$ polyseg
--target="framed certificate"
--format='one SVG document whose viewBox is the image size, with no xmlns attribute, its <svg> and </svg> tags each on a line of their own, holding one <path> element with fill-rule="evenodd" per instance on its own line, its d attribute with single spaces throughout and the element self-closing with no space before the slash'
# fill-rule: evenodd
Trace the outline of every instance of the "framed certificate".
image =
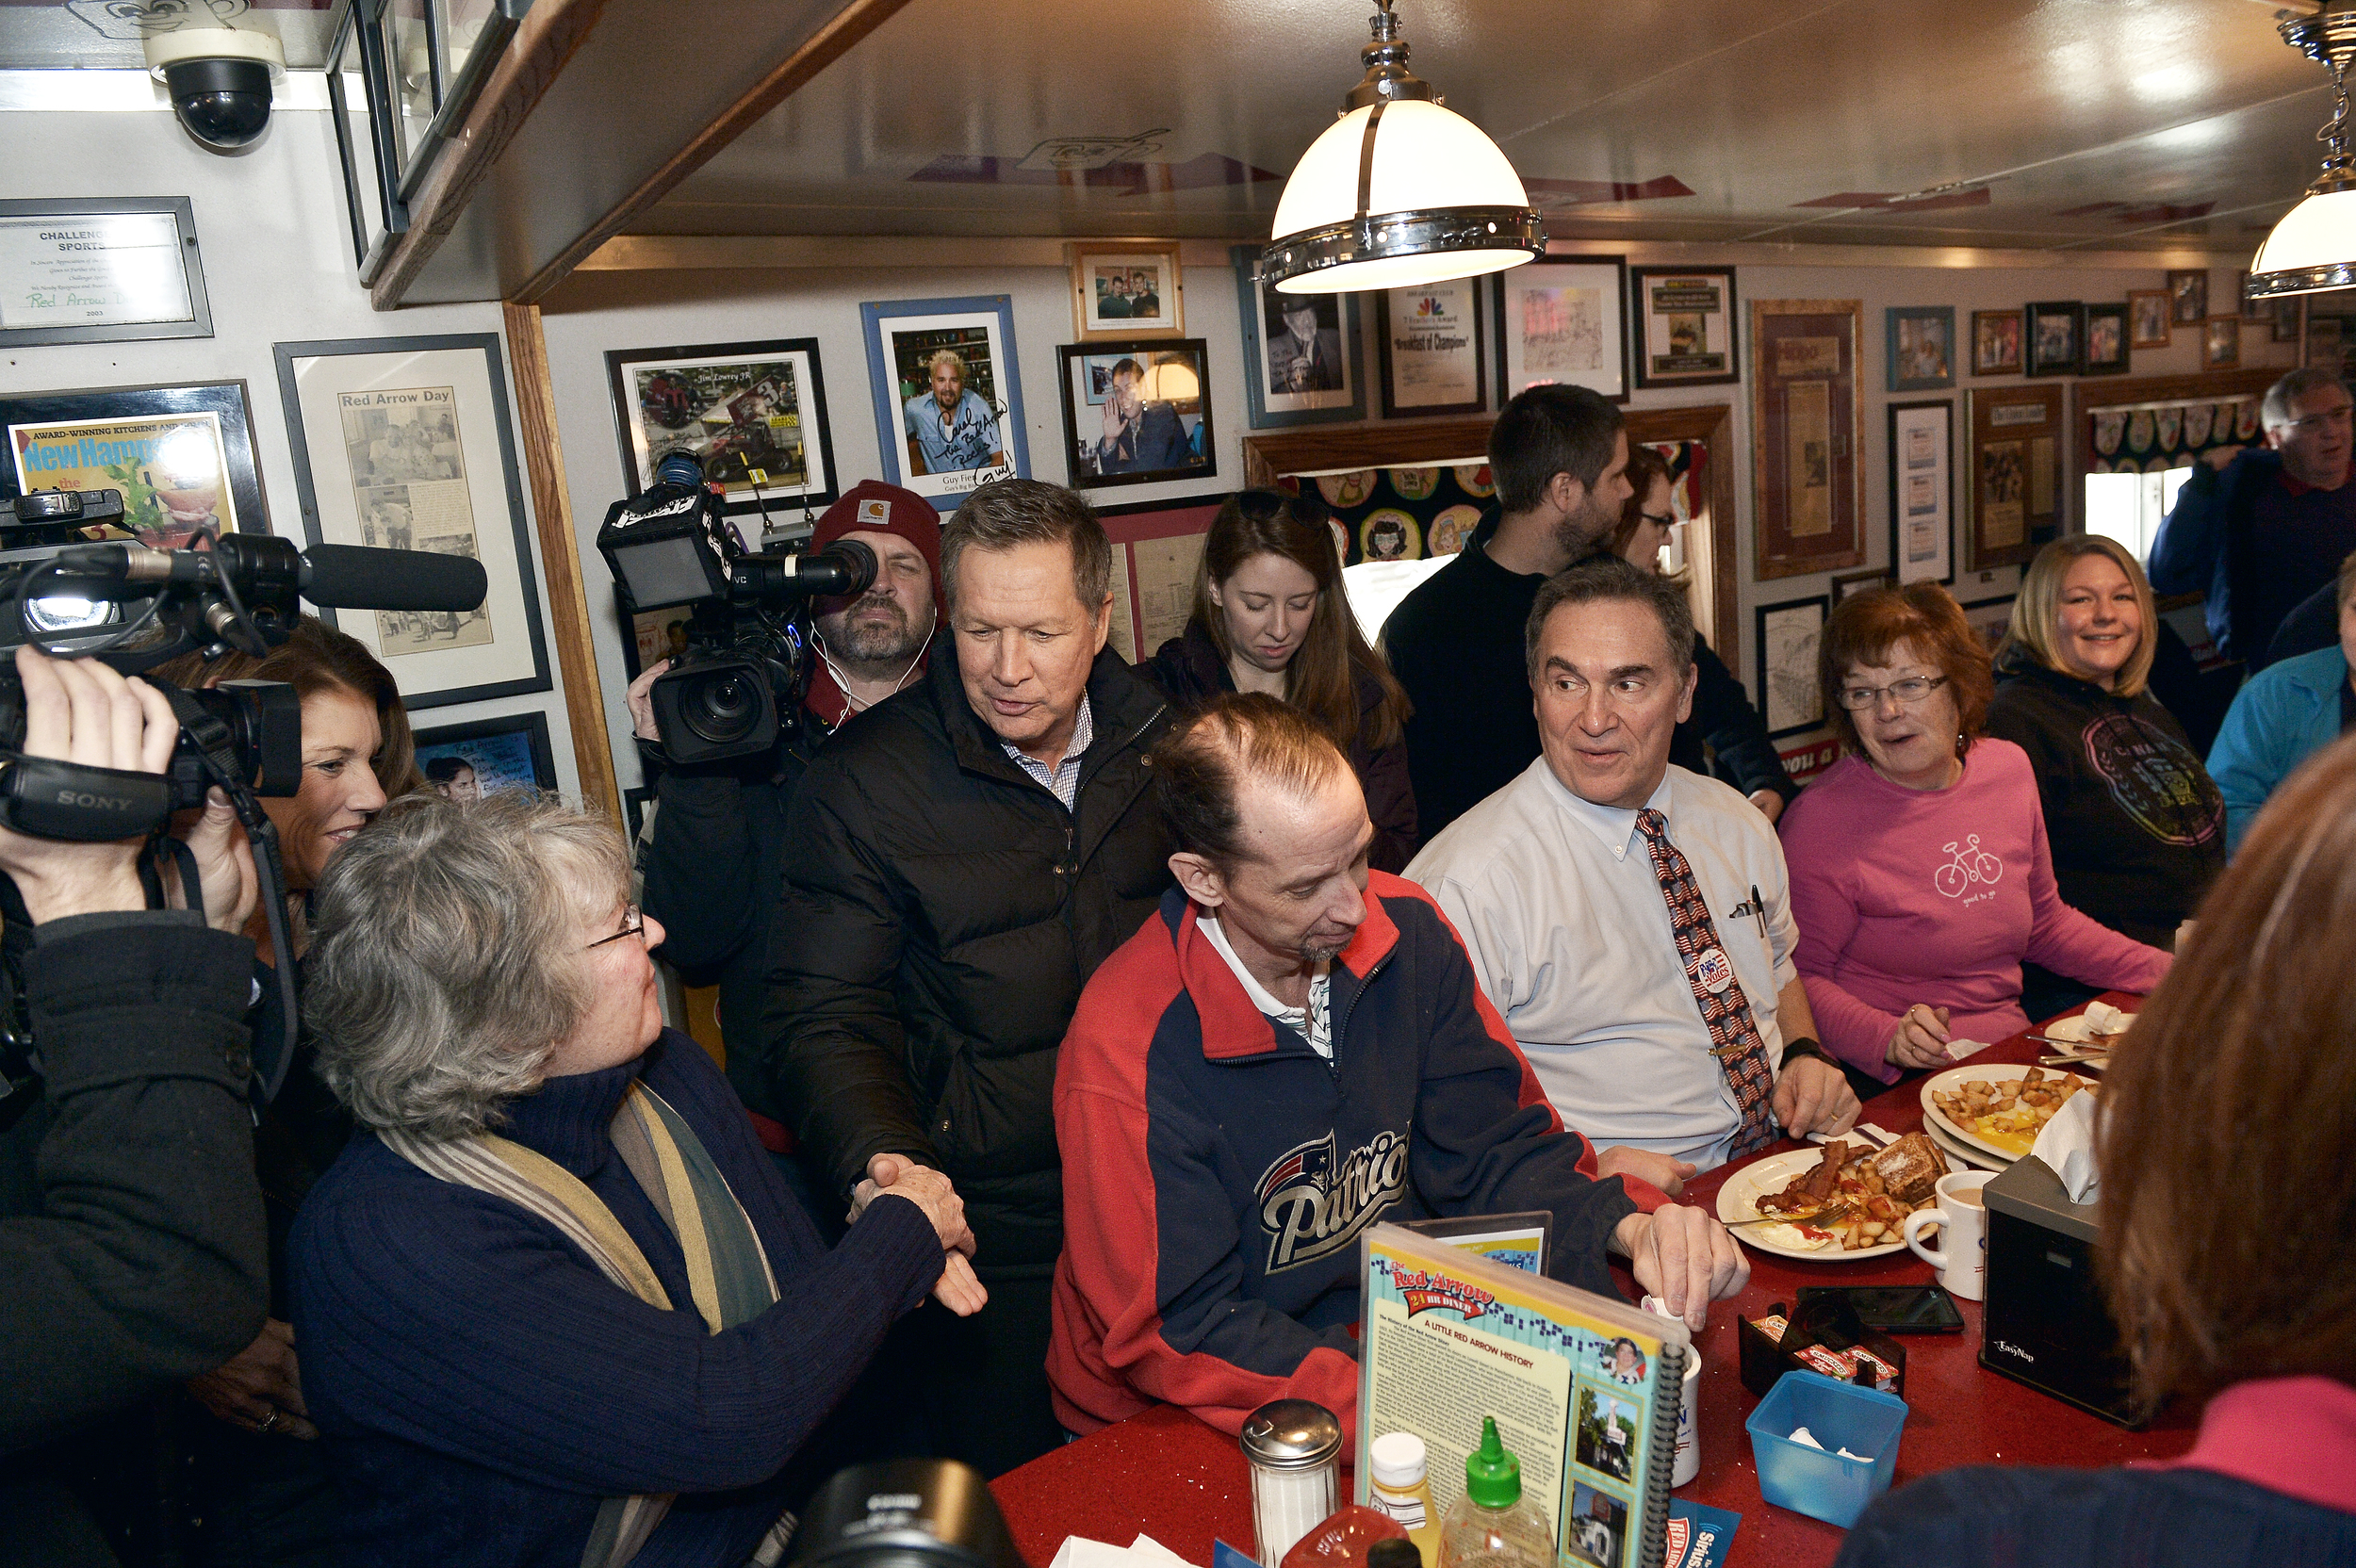
<svg viewBox="0 0 2356 1568">
<path fill-rule="evenodd" d="M 188 198 L 0 200 L 0 348 L 70 343 L 212 336 L 213 327 Z"/>
<path fill-rule="evenodd" d="M 1383 290 L 1378 297 L 1382 409 L 1384 418 L 1485 412 L 1488 406 L 1482 302 L 1485 280 L 1478 277 L 1451 280 L 1413 288 Z"/>
<path fill-rule="evenodd" d="M 1631 270 L 1637 332 L 1636 384 L 1640 388 L 1735 383 L 1740 379 L 1737 335 L 1736 274 L 1734 268 L 1638 268 Z"/>
</svg>

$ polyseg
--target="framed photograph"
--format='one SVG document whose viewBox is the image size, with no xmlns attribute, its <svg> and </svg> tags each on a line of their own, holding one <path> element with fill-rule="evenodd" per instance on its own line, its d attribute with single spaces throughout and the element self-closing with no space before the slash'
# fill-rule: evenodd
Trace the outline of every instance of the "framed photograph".
<svg viewBox="0 0 2356 1568">
<path fill-rule="evenodd" d="M 1857 301 L 1751 301 L 1754 561 L 1760 581 L 1863 565 L 1861 482 L 1862 411 L 1858 353 L 1862 334 L 1862 303 Z"/>
<path fill-rule="evenodd" d="M 1624 256 L 1549 256 L 1497 274 L 1496 306 L 1499 392 L 1498 407 L 1527 387 L 1542 384 L 1575 384 L 1588 387 L 1615 401 L 1627 401 L 1628 390 L 1626 262 Z"/>
<path fill-rule="evenodd" d="M 1206 479 L 1216 474 L 1216 445 L 1204 339 L 1058 346 L 1059 376 L 1070 482 L 1076 490 L 1183 479 Z"/>
<path fill-rule="evenodd" d="M 1955 313 L 1952 306 L 1892 307 L 1886 310 L 1888 390 L 1893 393 L 1952 388 L 1955 379 Z"/>
<path fill-rule="evenodd" d="M 675 452 L 684 452 L 701 463 L 707 482 L 722 483 L 728 513 L 748 514 L 783 504 L 824 508 L 841 490 L 833 465 L 816 338 L 611 351 L 606 355 L 627 494 L 636 497 L 650 484 L 655 465 Z"/>
<path fill-rule="evenodd" d="M 499 338 L 486 334 L 275 344 L 274 351 L 305 533 L 310 542 L 431 551 L 477 558 L 485 569 L 489 588 L 482 607 L 463 613 L 319 610 L 320 617 L 360 640 L 391 670 L 411 710 L 525 694 L 552 689 Z"/>
<path fill-rule="evenodd" d="M 2166 274 L 2167 290 L 2170 297 L 2172 324 L 2198 326 L 2208 318 L 2208 271 L 2204 269 L 2168 270 Z"/>
<path fill-rule="evenodd" d="M 2252 324 L 2268 324 L 2273 318 L 2272 299 L 2252 299 L 2249 293 L 2250 270 L 2242 270 L 2236 272 L 2235 297 L 2239 303 L 2239 316 L 2243 321 Z"/>
<path fill-rule="evenodd" d="M 1900 585 L 1929 580 L 1950 584 L 1954 580 L 1954 521 L 1953 403 L 1945 400 L 1889 405 L 1890 557 L 1893 578 Z"/>
<path fill-rule="evenodd" d="M 2305 300 L 2301 297 L 2281 297 L 2270 301 L 2271 341 L 2277 344 L 2300 342 L 2304 322 Z"/>
<path fill-rule="evenodd" d="M 2240 363 L 2242 319 L 2237 316 L 2210 317 L 2203 325 L 2202 349 L 2202 369 L 2235 368 Z"/>
<path fill-rule="evenodd" d="M 1818 676 L 1818 652 L 1828 610 L 1828 596 L 1822 595 L 1757 607 L 1756 615 L 1759 709 L 1772 739 L 1819 727 L 1826 720 Z"/>
<path fill-rule="evenodd" d="M 1158 336 L 1183 336 L 1184 303 L 1179 245 L 1173 241 L 1158 245 L 1089 242 L 1067 244 L 1064 249 L 1072 286 L 1075 335 L 1083 342 Z"/>
<path fill-rule="evenodd" d="M 213 329 L 189 198 L 61 198 L 0 201 L 0 349 L 72 343 L 211 336 Z"/>
<path fill-rule="evenodd" d="M 2032 377 L 2079 374 L 2083 364 L 2085 346 L 2085 307 L 2078 302 L 2035 302 L 2026 306 L 2024 326 L 2025 375 Z"/>
<path fill-rule="evenodd" d="M 2343 362 L 2343 320 L 2339 317 L 2308 317 L 2304 320 L 2304 340 L 2302 348 L 2302 365 L 2310 367 L 2321 367 L 2338 369 Z"/>
<path fill-rule="evenodd" d="M 1736 272 L 1732 267 L 1682 269 L 1641 267 L 1629 270 L 1636 315 L 1636 384 L 1641 388 L 1726 384 L 1739 381 Z"/>
<path fill-rule="evenodd" d="M 1378 291 L 1377 307 L 1382 413 L 1386 417 L 1487 412 L 1488 355 L 1482 303 L 1488 279 L 1477 277 L 1452 280 L 1411 289 Z"/>
<path fill-rule="evenodd" d="M 1230 250 L 1236 275 L 1251 428 L 1259 429 L 1364 419 L 1366 400 L 1361 368 L 1360 294 L 1286 294 L 1258 281 L 1259 246 L 1235 246 Z"/>
<path fill-rule="evenodd" d="M 1965 472 L 1972 503 L 1961 567 L 1969 572 L 2027 563 L 2039 544 L 2060 526 L 2062 515 L 2062 390 L 2058 387 L 2015 387 L 1972 390 L 1969 396 L 1970 451 Z"/>
<path fill-rule="evenodd" d="M 1835 608 L 1852 595 L 1891 585 L 1891 579 L 1889 573 L 1876 569 L 1843 575 L 1836 575 L 1831 580 L 1829 601 Z"/>
<path fill-rule="evenodd" d="M 2169 347 L 2171 340 L 2170 292 L 2164 290 L 2131 290 L 2126 298 L 2130 325 L 2130 348 L 2135 349 L 2150 349 Z"/>
<path fill-rule="evenodd" d="M 200 384 L 0 394 L 0 435 L 7 443 L 7 461 L 0 489 L 9 496 L 42 490 L 115 489 L 123 497 L 124 526 L 155 548 L 184 547 L 199 537 L 229 531 L 269 532 L 270 525 L 256 466 L 246 382 L 235 381 Z"/>
<path fill-rule="evenodd" d="M 2018 310 L 1974 311 L 1972 318 L 1974 336 L 1973 376 L 2017 375 L 2022 371 L 2022 312 Z"/>
<path fill-rule="evenodd" d="M 444 798 L 465 803 L 506 792 L 545 792 L 558 789 L 545 712 L 533 712 L 415 730 L 417 762 L 431 788 Z"/>
<path fill-rule="evenodd" d="M 2085 306 L 2083 375 L 2090 376 L 2126 373 L 2130 366 L 2129 306 L 2123 302 L 2088 303 Z"/>
<path fill-rule="evenodd" d="M 1961 608 L 1968 622 L 1992 656 L 2009 631 L 2014 595 L 1964 603 Z"/>
<path fill-rule="evenodd" d="M 984 482 L 1032 477 L 1009 297 L 1003 295 L 863 302 L 860 307 L 884 481 L 932 499 L 940 512 L 952 512 L 967 494 Z"/>
</svg>

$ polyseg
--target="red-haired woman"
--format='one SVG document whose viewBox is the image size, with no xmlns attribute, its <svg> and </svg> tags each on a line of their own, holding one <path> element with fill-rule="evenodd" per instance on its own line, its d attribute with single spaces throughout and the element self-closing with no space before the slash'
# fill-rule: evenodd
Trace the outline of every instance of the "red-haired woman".
<svg viewBox="0 0 2356 1568">
<path fill-rule="evenodd" d="M 2339 741 L 2292 779 L 2267 807 L 2205 903 L 2181 962 L 2151 999 L 2105 1076 L 2098 1140 L 2101 1283 L 2147 1408 L 2169 1396 L 2206 1403 L 2193 1451 L 2166 1465 L 2098 1470 L 1977 1467 L 1950 1470 L 1890 1494 L 1866 1513 L 1845 1541 L 1838 1568 L 1939 1563 L 1947 1568 L 2164 1568 L 2356 1562 L 2356 1249 L 2348 1244 L 2356 1203 L 2346 1163 L 2356 1139 L 2356 1013 L 2346 1004 L 2346 976 L 2356 969 L 2356 743 Z"/>
<path fill-rule="evenodd" d="M 2099 988 L 2148 992 L 2167 972 L 2170 956 L 2108 929 L 2064 903 L 2056 885 L 2035 773 L 2020 746 L 1982 734 L 1994 685 L 1988 654 L 1954 599 L 1935 582 L 1870 591 L 1842 601 L 1829 619 L 1819 654 L 1819 682 L 1845 755 L 1788 808 L 1780 824 L 1799 938 L 1795 956 L 1824 1046 L 1860 1074 L 1886 1085 L 1906 1070 L 1947 1066 L 1950 1039 L 1997 1041 L 2029 1025 L 2021 1006 L 2023 959 Z"/>
<path fill-rule="evenodd" d="M 1359 779 L 1375 831 L 1367 858 L 1374 869 L 1401 872 L 1416 847 L 1416 816 L 1402 735 L 1409 701 L 1383 662 L 1365 642 L 1342 588 L 1340 562 L 1323 505 L 1316 497 L 1246 490 L 1225 501 L 1208 531 L 1191 616 L 1182 636 L 1168 641 L 1140 670 L 1179 705 L 1195 705 L 1221 692 L 1259 690 L 1306 711 L 1347 754 Z"/>
</svg>

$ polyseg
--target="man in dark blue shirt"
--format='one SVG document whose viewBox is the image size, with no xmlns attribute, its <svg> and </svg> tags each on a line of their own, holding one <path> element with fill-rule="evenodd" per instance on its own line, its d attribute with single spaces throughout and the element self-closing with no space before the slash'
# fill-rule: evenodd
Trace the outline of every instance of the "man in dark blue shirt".
<svg viewBox="0 0 2356 1568">
<path fill-rule="evenodd" d="M 2294 608 L 2331 580 L 2339 564 L 2356 546 L 2356 484 L 2350 484 L 2350 393 L 2331 370 L 2313 367 L 2285 374 L 2266 395 L 2262 415 L 2267 448 L 2245 449 L 2225 464 L 2209 460 L 2195 468 L 2151 547 L 2148 572 L 2158 594 L 2205 593 L 2207 627 L 2221 652 L 2263 668 L 2275 631 Z"/>
</svg>

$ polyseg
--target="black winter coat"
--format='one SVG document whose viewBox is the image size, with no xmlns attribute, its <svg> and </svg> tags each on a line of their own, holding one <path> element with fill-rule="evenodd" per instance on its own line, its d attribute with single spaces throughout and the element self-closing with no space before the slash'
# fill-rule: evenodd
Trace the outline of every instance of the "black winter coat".
<svg viewBox="0 0 2356 1568">
<path fill-rule="evenodd" d="M 110 1563 L 114 1559 L 65 1486 L 88 1484 L 111 1510 L 124 1511 L 150 1420 L 137 1416 L 112 1430 L 91 1425 L 231 1359 L 260 1331 L 267 1305 L 267 1235 L 245 1092 L 252 1063 L 247 1008 L 254 946 L 241 937 L 204 929 L 200 917 L 128 913 L 50 923 L 23 960 L 26 999 L 46 1077 L 0 1139 L 0 1337 L 8 1376 L 0 1426 L 0 1562 Z M 20 907 L 9 887 L 0 902 Z"/>
<path fill-rule="evenodd" d="M 1383 698 L 1381 684 L 1363 670 L 1353 671 L 1361 728 L 1348 748 L 1348 758 L 1361 786 L 1375 832 L 1367 856 L 1372 869 L 1401 873 L 1417 847 L 1416 812 L 1404 739 L 1378 751 L 1368 747 L 1364 737 Z M 1166 642 L 1151 661 L 1137 666 L 1137 673 L 1153 682 L 1181 709 L 1198 705 L 1219 694 L 1235 690 L 1231 670 L 1201 623 L 1190 621 L 1182 636 Z"/>
<path fill-rule="evenodd" d="M 780 882 L 788 814 L 795 790 L 828 732 L 821 718 L 805 709 L 794 740 L 754 758 L 684 768 L 665 762 L 659 748 L 640 743 L 650 768 L 663 767 L 655 788 L 659 808 L 644 858 L 643 908 L 666 930 L 662 955 L 691 986 L 717 985 L 717 1009 L 730 1084 L 749 1110 L 777 1121 L 786 1119 L 777 1103 L 762 1017 L 769 934 Z"/>
<path fill-rule="evenodd" d="M 955 658 L 936 659 L 924 683 L 902 692 L 833 737 L 804 777 L 788 820 L 783 896 L 774 916 L 764 1030 L 770 1040 L 775 1097 L 803 1146 L 842 1193 L 850 1192 L 876 1152 L 900 1152 L 941 1169 L 956 1183 L 977 1237 L 982 1276 L 1005 1269 L 1044 1275 L 1061 1249 L 1062 1190 L 1051 1101 L 1058 1049 L 1088 975 L 1146 921 L 1171 879 L 1166 861 L 1173 847 L 1153 798 L 1147 751 L 1169 725 L 1166 702 L 1108 648 L 1098 654 L 1088 684 L 1094 739 L 1083 757 L 1073 811 L 1017 766 L 966 700 Z"/>
</svg>

